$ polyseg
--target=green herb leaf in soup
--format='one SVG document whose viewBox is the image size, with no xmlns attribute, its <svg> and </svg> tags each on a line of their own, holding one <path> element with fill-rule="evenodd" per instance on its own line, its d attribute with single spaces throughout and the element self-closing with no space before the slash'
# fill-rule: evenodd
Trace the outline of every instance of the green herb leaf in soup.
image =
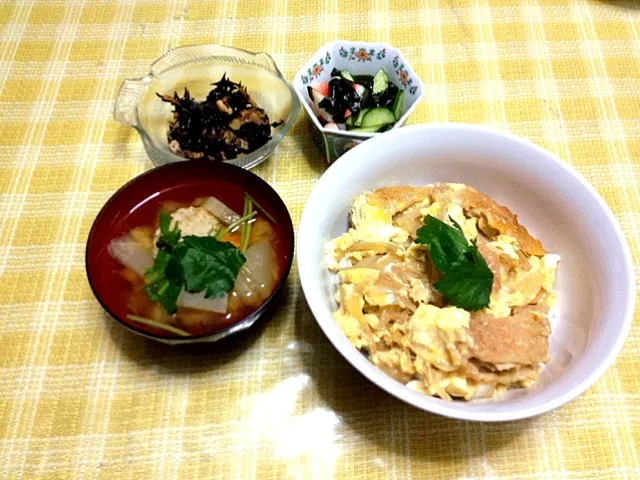
<svg viewBox="0 0 640 480">
<path fill-rule="evenodd" d="M 186 247 L 185 252 L 180 261 L 184 274 L 186 290 L 192 292 L 198 292 L 205 291 L 205 297 L 219 297 L 230 291 L 234 285 L 240 269 L 244 264 L 246 260 L 241 251 L 230 243 L 219 241 L 212 237 L 185 236 L 183 240 Z"/>
<path fill-rule="evenodd" d="M 181 237 L 181 233 L 177 225 L 172 231 L 170 227 L 173 218 L 168 214 L 162 211 L 161 211 L 159 216 L 160 234 L 157 244 L 159 249 L 172 249 L 176 247 Z"/>
<path fill-rule="evenodd" d="M 176 300 L 182 288 L 183 283 L 180 273 L 176 272 L 175 257 L 170 253 L 164 250 L 159 250 L 155 258 L 153 266 L 145 272 L 145 291 L 152 301 L 160 302 L 165 310 L 169 313 L 173 314 L 177 311 Z"/>
</svg>

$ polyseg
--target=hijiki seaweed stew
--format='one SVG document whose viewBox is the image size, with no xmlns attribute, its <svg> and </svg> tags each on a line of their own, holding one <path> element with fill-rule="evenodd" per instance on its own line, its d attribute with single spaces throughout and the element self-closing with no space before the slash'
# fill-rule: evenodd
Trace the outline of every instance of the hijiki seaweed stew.
<svg viewBox="0 0 640 480">
<path fill-rule="evenodd" d="M 162 336 L 177 337 L 210 334 L 224 329 L 249 315 L 260 307 L 275 291 L 287 268 L 287 256 L 280 226 L 268 209 L 245 192 L 242 199 L 227 199 L 229 192 L 222 192 L 216 196 L 201 196 L 190 201 L 176 200 L 165 201 L 131 218 L 125 233 L 110 241 L 108 248 L 110 256 L 117 261 L 116 289 L 121 290 L 126 307 L 126 321 L 138 329 Z M 228 204 L 243 205 L 243 211 L 234 211 Z"/>
<path fill-rule="evenodd" d="M 285 122 L 281 120 L 272 123 L 264 109 L 260 107 L 248 93 L 246 88 L 240 83 L 233 82 L 224 74 L 220 81 L 213 83 L 213 88 L 203 101 L 196 100 L 185 86 L 182 98 L 176 91 L 173 96 L 157 93 L 158 97 L 172 105 L 174 113 L 170 123 L 167 138 L 169 149 L 174 153 L 187 159 L 217 161 L 231 160 L 254 151 L 266 144 L 271 138 L 271 131 Z"/>
</svg>

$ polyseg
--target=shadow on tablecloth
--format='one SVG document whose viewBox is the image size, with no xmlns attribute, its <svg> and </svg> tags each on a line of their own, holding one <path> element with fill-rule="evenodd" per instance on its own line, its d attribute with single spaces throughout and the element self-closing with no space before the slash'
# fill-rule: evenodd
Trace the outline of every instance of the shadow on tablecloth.
<svg viewBox="0 0 640 480">
<path fill-rule="evenodd" d="M 252 327 L 247 330 L 213 343 L 190 344 L 173 346 L 160 343 L 143 337 L 128 330 L 103 311 L 105 324 L 113 342 L 128 358 L 143 367 L 152 366 L 169 375 L 185 375 L 209 372 L 223 367 L 244 354 L 259 339 L 267 325 L 274 322 L 282 321 L 282 315 L 277 315 L 278 311 L 289 297 L 289 288 L 286 283 L 280 298 L 262 316 Z"/>
<path fill-rule="evenodd" d="M 329 166 L 326 160 L 325 155 L 322 151 L 319 146 L 314 143 L 312 130 L 314 126 L 304 111 L 299 117 L 289 133 L 296 145 L 296 149 L 302 152 L 309 166 L 318 177 L 322 175 Z"/>
<path fill-rule="evenodd" d="M 137 145 L 141 140 L 139 135 L 135 129 L 121 124 L 112 119 L 109 120 L 116 126 L 115 136 L 117 140 L 114 145 L 114 154 L 119 158 L 133 158 L 133 152 Z"/>
<path fill-rule="evenodd" d="M 640 9 L 640 0 L 590 0 L 594 3 L 601 3 L 612 6 L 620 8 L 635 9 Z"/>
</svg>

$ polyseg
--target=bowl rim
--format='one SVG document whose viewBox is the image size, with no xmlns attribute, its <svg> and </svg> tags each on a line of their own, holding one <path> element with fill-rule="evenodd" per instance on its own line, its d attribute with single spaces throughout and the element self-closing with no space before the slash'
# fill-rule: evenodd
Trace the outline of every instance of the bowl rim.
<svg viewBox="0 0 640 480">
<path fill-rule="evenodd" d="M 90 287 L 94 296 L 106 313 L 127 329 L 135 333 L 147 338 L 169 344 L 181 344 L 194 343 L 200 341 L 216 341 L 243 330 L 251 327 L 256 320 L 267 310 L 278 296 L 286 284 L 293 262 L 295 250 L 295 233 L 290 213 L 284 201 L 273 187 L 262 178 L 246 169 L 232 164 L 221 162 L 211 163 L 193 162 L 194 165 L 205 165 L 238 170 L 238 174 L 256 177 L 262 188 L 270 190 L 283 205 L 286 213 L 285 231 L 287 236 L 291 235 L 291 246 L 288 250 L 288 260 L 281 278 L 271 294 L 258 308 L 246 316 L 220 330 L 205 334 L 191 335 L 186 337 L 158 335 L 132 325 L 125 321 L 117 315 L 108 307 L 99 294 L 92 280 L 91 270 L 89 266 L 89 253 L 91 241 L 94 231 L 108 206 L 115 202 L 120 195 L 126 190 L 133 188 L 147 177 L 159 171 L 178 168 L 183 169 L 185 165 L 178 163 L 170 163 L 147 170 L 132 178 L 112 194 L 99 211 L 93 222 L 87 238 L 85 249 L 85 273 Z"/>
<path fill-rule="evenodd" d="M 413 132 L 446 130 L 469 131 L 497 136 L 511 142 L 531 149 L 565 171 L 578 182 L 600 207 L 613 229 L 615 238 L 623 253 L 627 282 L 625 294 L 627 305 L 621 319 L 619 332 L 611 348 L 592 371 L 564 393 L 539 404 L 508 411 L 479 412 L 471 408 L 464 409 L 454 408 L 451 403 L 416 392 L 414 396 L 406 386 L 387 376 L 358 351 L 348 342 L 344 344 L 345 337 L 330 314 L 325 316 L 322 309 L 323 299 L 313 293 L 320 287 L 314 284 L 310 256 L 305 250 L 307 225 L 314 221 L 312 208 L 321 192 L 322 187 L 341 175 L 341 166 L 353 162 L 351 152 L 358 150 L 358 146 L 346 153 L 330 166 L 315 186 L 308 198 L 300 219 L 298 231 L 298 269 L 303 292 L 316 321 L 326 336 L 340 354 L 357 370 L 371 382 L 395 397 L 417 408 L 447 417 L 461 420 L 495 422 L 518 420 L 536 416 L 554 409 L 574 399 L 595 383 L 615 361 L 623 346 L 631 327 L 635 310 L 635 299 L 636 281 L 633 261 L 629 245 L 610 207 L 591 184 L 571 165 L 561 160 L 558 156 L 526 139 L 511 133 L 479 125 L 460 123 L 435 123 L 413 125 L 394 131 L 385 132 L 385 136 L 379 136 L 372 142 L 388 142 Z"/>
<path fill-rule="evenodd" d="M 153 73 L 153 67 L 172 52 L 183 50 L 199 48 L 216 47 L 251 55 L 255 57 L 266 56 L 275 69 L 271 72 L 287 87 L 291 96 L 291 111 L 288 117 L 281 126 L 274 130 L 274 134 L 268 142 L 260 148 L 234 159 L 222 161 L 223 163 L 238 166 L 235 162 L 249 158 L 248 162 L 243 164 L 241 168 L 250 169 L 266 160 L 270 155 L 274 153 L 277 147 L 295 123 L 299 115 L 301 108 L 300 100 L 294 87 L 286 78 L 271 55 L 266 52 L 255 52 L 232 46 L 209 43 L 198 43 L 200 44 L 181 45 L 167 50 L 151 62 L 147 74 L 141 77 L 126 79 L 120 85 L 113 108 L 113 117 L 118 123 L 118 100 L 128 81 L 141 82 L 146 83 L 146 91 L 152 79 L 158 78 L 168 72 L 194 62 L 181 62 L 163 71 L 157 75 Z M 157 145 L 152 136 L 148 134 L 141 122 L 138 115 L 139 97 L 136 103 L 135 112 L 136 123 L 132 127 L 137 131 L 144 143 L 151 145 L 157 152 L 166 158 L 168 163 L 187 162 L 192 160 L 177 155 L 167 149 L 166 150 Z M 252 67 L 265 69 L 267 68 L 251 64 Z M 203 62 L 204 58 L 197 58 L 197 62 Z M 243 61 L 239 64 L 249 65 Z M 216 58 L 211 54 L 209 58 Z"/>
<path fill-rule="evenodd" d="M 307 64 L 321 52 L 330 49 L 336 44 L 354 46 L 362 46 L 369 47 L 374 46 L 383 47 L 389 50 L 395 50 L 403 59 L 405 64 L 405 68 L 412 73 L 419 86 L 419 94 L 408 109 L 404 113 L 398 121 L 397 120 L 389 131 L 395 130 L 403 126 L 413 111 L 421 101 L 424 94 L 424 84 L 419 76 L 400 48 L 394 46 L 386 42 L 375 42 L 344 40 L 338 39 L 321 45 L 315 52 L 301 67 L 295 74 L 293 78 L 293 86 L 300 103 L 302 107 L 307 113 L 315 127 L 325 136 L 327 134 L 347 137 L 367 139 L 372 138 L 386 132 L 361 132 L 345 130 L 336 130 L 324 128 L 313 111 L 302 93 L 296 86 L 296 78 L 302 75 Z"/>
</svg>

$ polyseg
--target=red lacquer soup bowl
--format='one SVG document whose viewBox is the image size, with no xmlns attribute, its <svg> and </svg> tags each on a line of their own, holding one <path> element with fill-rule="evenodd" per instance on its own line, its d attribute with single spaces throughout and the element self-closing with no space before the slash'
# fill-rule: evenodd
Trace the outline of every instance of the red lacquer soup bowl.
<svg viewBox="0 0 640 480">
<path fill-rule="evenodd" d="M 294 244 L 294 232 L 290 215 L 283 201 L 271 186 L 255 174 L 230 164 L 191 161 L 169 164 L 146 172 L 133 179 L 114 194 L 99 212 L 89 234 L 86 252 L 86 272 L 94 295 L 109 315 L 133 332 L 164 343 L 174 344 L 215 341 L 251 327 L 274 302 L 283 288 L 293 260 Z M 257 304 L 242 309 L 207 324 L 197 324 L 189 331 L 176 328 L 156 328 L 153 323 L 141 323 L 130 318 L 144 291 L 144 277 L 139 278 L 112 256 L 110 245 L 112 241 L 131 234 L 132 230 L 157 231 L 160 211 L 192 206 L 205 197 L 214 197 L 242 216 L 246 199 L 250 198 L 256 207 L 253 230 L 256 235 L 260 215 L 264 215 L 262 223 L 267 226 L 271 248 L 269 258 L 272 287 Z M 142 301 L 159 308 L 145 295 Z"/>
</svg>

